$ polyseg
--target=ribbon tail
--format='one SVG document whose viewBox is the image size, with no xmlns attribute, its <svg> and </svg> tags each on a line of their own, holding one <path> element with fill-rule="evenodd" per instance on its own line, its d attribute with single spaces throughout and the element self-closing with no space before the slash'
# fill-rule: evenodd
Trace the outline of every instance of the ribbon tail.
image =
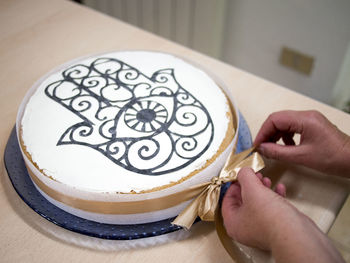
<svg viewBox="0 0 350 263">
<path fill-rule="evenodd" d="M 249 167 L 253 169 L 255 173 L 256 172 L 257 172 L 264 168 L 265 165 L 263 160 L 260 154 L 256 152 L 253 152 L 251 155 L 243 160 L 233 169 L 236 173 L 237 174 L 240 169 L 244 167 Z"/>
<path fill-rule="evenodd" d="M 203 196 L 201 201 L 199 205 L 200 205 L 198 209 L 198 214 L 203 221 L 214 221 L 215 219 L 215 212 L 217 208 L 220 196 L 220 193 L 221 189 L 220 185 L 209 185 L 207 189 L 207 193 Z"/>
<path fill-rule="evenodd" d="M 226 163 L 224 167 L 221 171 L 219 177 L 222 178 L 230 178 L 230 181 L 234 181 L 237 179 L 237 175 L 240 169 L 244 167 L 248 167 L 252 168 L 255 172 L 257 172 L 263 168 L 264 168 L 264 162 L 262 158 L 259 153 L 255 152 L 251 152 L 255 149 L 251 148 L 249 149 L 236 155 L 232 155 L 237 158 L 236 159 L 230 156 L 231 162 Z"/>
<path fill-rule="evenodd" d="M 186 207 L 175 219 L 172 223 L 174 225 L 180 226 L 186 229 L 187 230 L 189 230 L 191 226 L 192 226 L 198 215 L 198 209 L 202 198 L 206 191 L 204 190 L 201 194 Z"/>
</svg>

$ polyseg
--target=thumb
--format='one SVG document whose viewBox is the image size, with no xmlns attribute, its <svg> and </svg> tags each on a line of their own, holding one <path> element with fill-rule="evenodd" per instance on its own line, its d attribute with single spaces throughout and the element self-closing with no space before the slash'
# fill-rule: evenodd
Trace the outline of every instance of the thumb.
<svg viewBox="0 0 350 263">
<path fill-rule="evenodd" d="M 222 214 L 224 220 L 232 220 L 232 218 L 235 218 L 237 211 L 241 205 L 242 203 L 241 194 L 241 190 L 240 186 L 236 183 L 232 183 L 231 185 L 226 192 L 223 199 L 222 204 L 221 210 Z"/>
<path fill-rule="evenodd" d="M 238 172 L 238 176 L 237 178 L 239 183 L 240 183 L 241 188 L 241 192 L 243 203 L 247 198 L 247 196 L 254 193 L 263 185 L 261 181 L 256 175 L 254 171 L 251 168 L 245 167 Z"/>
<path fill-rule="evenodd" d="M 307 153 L 303 147 L 303 146 L 284 145 L 280 145 L 275 143 L 262 143 L 258 148 L 259 153 L 268 158 L 289 162 L 298 163 L 302 163 Z"/>
</svg>

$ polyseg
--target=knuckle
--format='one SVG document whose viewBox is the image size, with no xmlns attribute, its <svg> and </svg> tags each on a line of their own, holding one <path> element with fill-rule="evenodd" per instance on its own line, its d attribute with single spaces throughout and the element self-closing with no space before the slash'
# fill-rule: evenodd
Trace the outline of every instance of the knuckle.
<svg viewBox="0 0 350 263">
<path fill-rule="evenodd" d="M 278 119 L 278 116 L 282 113 L 280 112 L 272 112 L 274 113 L 270 113 L 267 119 L 272 121 L 276 119 L 277 117 Z"/>
<path fill-rule="evenodd" d="M 318 111 L 314 110 L 310 110 L 312 111 L 308 111 L 307 114 L 307 115 L 310 120 L 314 120 L 319 121 L 324 119 L 323 115 Z"/>
<path fill-rule="evenodd" d="M 254 173 L 253 169 L 249 167 L 244 167 L 240 169 L 237 175 L 238 179 L 240 180 L 246 176 L 246 175 L 250 173 Z"/>
<path fill-rule="evenodd" d="M 307 119 L 306 121 L 311 125 L 314 125 L 312 126 L 317 127 L 322 128 L 327 122 L 327 120 L 325 116 L 320 113 L 321 112 L 314 110 L 310 110 L 312 111 L 308 111 L 306 115 Z"/>
<path fill-rule="evenodd" d="M 253 171 L 252 168 L 248 167 L 244 167 L 238 172 L 242 174 L 245 173 L 243 174 L 249 173 Z"/>
<path fill-rule="evenodd" d="M 275 149 L 273 149 L 271 150 L 269 156 L 270 154 L 270 158 L 278 160 L 280 160 L 280 156 L 279 152 Z"/>
</svg>

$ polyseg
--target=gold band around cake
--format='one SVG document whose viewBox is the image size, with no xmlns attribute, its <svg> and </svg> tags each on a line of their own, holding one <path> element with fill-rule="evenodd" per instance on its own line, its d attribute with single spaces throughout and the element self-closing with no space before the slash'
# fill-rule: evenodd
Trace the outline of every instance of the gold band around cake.
<svg viewBox="0 0 350 263">
<path fill-rule="evenodd" d="M 138 201 L 122 202 L 111 202 L 88 200 L 83 199 L 70 196 L 57 191 L 51 188 L 41 181 L 27 165 L 27 169 L 32 180 L 38 188 L 50 197 L 57 201 L 72 207 L 89 212 L 104 214 L 131 214 L 144 213 L 166 209 L 177 205 L 183 202 L 190 200 L 200 193 L 202 185 L 187 189 L 181 192 L 176 193 L 163 197 L 157 198 Z"/>
<path fill-rule="evenodd" d="M 217 180 L 210 182 L 203 183 L 176 193 L 163 197 L 138 201 L 120 202 L 112 202 L 88 200 L 83 199 L 70 196 L 57 191 L 51 188 L 44 183 L 27 167 L 30 177 L 38 188 L 50 197 L 57 201 L 58 201 L 74 208 L 89 212 L 104 214 L 131 214 L 144 213 L 162 210 L 175 206 L 192 199 L 201 194 L 205 188 L 212 184 L 217 184 Z M 254 158 L 249 158 L 248 156 L 255 148 L 251 148 L 241 153 L 243 154 L 243 159 L 241 154 L 235 155 L 233 154 L 229 164 L 225 166 L 230 170 L 224 170 L 225 177 L 219 178 L 223 183 L 235 180 L 237 172 L 241 167 L 250 167 L 255 170 L 261 168 L 263 164 L 262 160 Z M 242 159 L 244 160 L 237 163 L 237 159 Z"/>
</svg>

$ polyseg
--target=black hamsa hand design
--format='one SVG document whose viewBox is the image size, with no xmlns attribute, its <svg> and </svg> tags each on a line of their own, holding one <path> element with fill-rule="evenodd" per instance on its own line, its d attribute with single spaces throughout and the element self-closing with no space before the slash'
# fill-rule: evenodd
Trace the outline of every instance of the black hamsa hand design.
<svg viewBox="0 0 350 263">
<path fill-rule="evenodd" d="M 134 172 L 150 175 L 159 175 L 179 170 L 193 162 L 207 150 L 211 143 L 214 135 L 214 127 L 210 116 L 206 108 L 193 96 L 180 85 L 175 78 L 173 69 L 162 69 L 156 72 L 150 77 L 145 75 L 135 68 L 119 60 L 107 57 L 96 59 L 88 65 L 80 64 L 74 65 L 62 72 L 62 78 L 48 85 L 45 90 L 46 95 L 79 117 L 83 120 L 68 128 L 58 141 L 57 145 L 75 144 L 87 146 L 98 151 L 116 164 Z"/>
</svg>

